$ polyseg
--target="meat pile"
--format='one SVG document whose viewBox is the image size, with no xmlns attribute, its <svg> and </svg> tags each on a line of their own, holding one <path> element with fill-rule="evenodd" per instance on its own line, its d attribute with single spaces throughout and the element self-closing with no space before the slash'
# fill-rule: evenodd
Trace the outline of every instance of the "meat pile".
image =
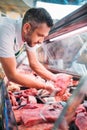
<svg viewBox="0 0 87 130">
<path fill-rule="evenodd" d="M 86 106 L 83 104 L 79 105 L 79 106 L 76 111 L 75 119 L 75 123 L 76 125 L 79 129 L 80 130 L 87 130 L 87 103 L 86 101 Z"/>
<path fill-rule="evenodd" d="M 43 130 L 45 130 L 46 127 L 45 127 L 47 123 L 51 125 L 48 126 L 50 127 L 54 126 L 52 125 L 57 118 L 60 113 L 62 109 L 63 108 L 61 104 L 57 103 L 45 105 L 46 104 L 37 103 L 37 101 L 35 97 L 37 94 L 37 90 L 33 88 L 34 89 L 29 89 L 19 91 L 21 92 L 17 92 L 11 93 L 13 92 L 9 91 L 9 97 L 11 101 L 12 106 L 12 110 L 13 109 L 17 124 L 20 124 L 25 126 L 26 127 L 32 128 L 31 130 L 34 128 L 31 127 L 36 127 L 34 126 L 39 125 L 39 128 L 41 123 L 43 125 L 41 126 L 42 128 L 45 122 L 45 125 Z M 45 121 L 43 118 L 44 115 Z"/>
<path fill-rule="evenodd" d="M 53 128 L 54 124 L 54 123 L 60 114 L 63 108 L 63 105 L 59 102 L 66 101 L 67 101 L 71 95 L 70 91 L 70 87 L 73 86 L 77 87 L 76 86 L 78 83 L 78 81 L 75 82 L 72 77 L 73 76 L 65 74 L 63 73 L 59 73 L 58 76 L 57 80 L 55 83 L 55 87 L 61 88 L 60 89 L 60 91 L 54 95 L 54 99 L 55 99 L 53 103 L 47 104 L 45 98 L 49 98 L 50 96 L 49 92 L 46 89 L 44 94 L 44 90 L 38 90 L 34 88 L 27 89 L 15 91 L 8 90 L 9 96 L 12 106 L 13 111 L 15 116 L 16 121 L 18 125 L 18 130 L 50 130 Z M 76 111 L 76 113 L 74 119 L 71 120 L 74 121 L 79 130 L 86 130 L 87 130 L 87 112 L 85 107 L 80 111 L 81 106 L 79 106 L 79 107 Z M 36 77 L 42 80 L 41 78 L 34 73 L 32 72 L 26 73 L 31 74 L 32 74 Z M 42 100 L 42 102 L 38 102 L 37 97 L 39 96 Z M 86 127 L 83 129 L 83 124 Z M 23 71 L 19 70 L 20 71 L 24 73 L 24 69 Z M 13 86 L 15 86 L 14 82 L 12 85 Z M 28 69 L 27 71 L 29 71 Z M 10 85 L 11 87 L 11 84 Z M 82 122 L 84 123 L 81 123 Z"/>
</svg>

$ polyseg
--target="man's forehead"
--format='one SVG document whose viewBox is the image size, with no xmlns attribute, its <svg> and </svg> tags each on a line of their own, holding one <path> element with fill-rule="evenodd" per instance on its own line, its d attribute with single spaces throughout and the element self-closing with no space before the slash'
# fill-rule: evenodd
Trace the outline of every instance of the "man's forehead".
<svg viewBox="0 0 87 130">
<path fill-rule="evenodd" d="M 41 28 L 46 27 L 44 28 L 49 28 L 46 23 L 41 23 L 39 24 L 38 25 L 38 29 L 40 27 Z"/>
</svg>

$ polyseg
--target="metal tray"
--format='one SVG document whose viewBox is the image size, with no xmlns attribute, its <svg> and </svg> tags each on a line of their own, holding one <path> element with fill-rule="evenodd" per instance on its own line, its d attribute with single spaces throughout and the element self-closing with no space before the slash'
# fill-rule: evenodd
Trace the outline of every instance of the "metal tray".
<svg viewBox="0 0 87 130">
<path fill-rule="evenodd" d="M 3 79 L 2 81 L 1 79 L 0 84 L 0 130 L 18 130 L 16 122 L 13 111 L 12 112 L 12 108 L 9 98 L 7 91 L 6 86 Z"/>
</svg>

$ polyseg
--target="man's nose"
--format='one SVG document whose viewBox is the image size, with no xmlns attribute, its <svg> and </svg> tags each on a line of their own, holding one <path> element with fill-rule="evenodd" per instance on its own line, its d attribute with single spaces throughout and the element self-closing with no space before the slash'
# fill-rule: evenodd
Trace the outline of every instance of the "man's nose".
<svg viewBox="0 0 87 130">
<path fill-rule="evenodd" d="M 44 38 L 40 38 L 42 39 L 39 39 L 39 43 L 42 43 L 44 40 Z"/>
</svg>

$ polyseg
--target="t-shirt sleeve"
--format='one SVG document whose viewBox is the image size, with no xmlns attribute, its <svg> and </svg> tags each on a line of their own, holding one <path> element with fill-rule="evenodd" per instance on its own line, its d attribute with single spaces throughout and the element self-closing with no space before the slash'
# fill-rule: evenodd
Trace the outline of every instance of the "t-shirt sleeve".
<svg viewBox="0 0 87 130">
<path fill-rule="evenodd" d="M 0 57 L 6 57 L 7 58 L 16 56 L 15 55 L 14 49 L 13 46 L 14 48 L 14 43 L 15 29 L 13 25 L 9 24 L 4 24 L 6 25 L 0 24 Z"/>
</svg>

